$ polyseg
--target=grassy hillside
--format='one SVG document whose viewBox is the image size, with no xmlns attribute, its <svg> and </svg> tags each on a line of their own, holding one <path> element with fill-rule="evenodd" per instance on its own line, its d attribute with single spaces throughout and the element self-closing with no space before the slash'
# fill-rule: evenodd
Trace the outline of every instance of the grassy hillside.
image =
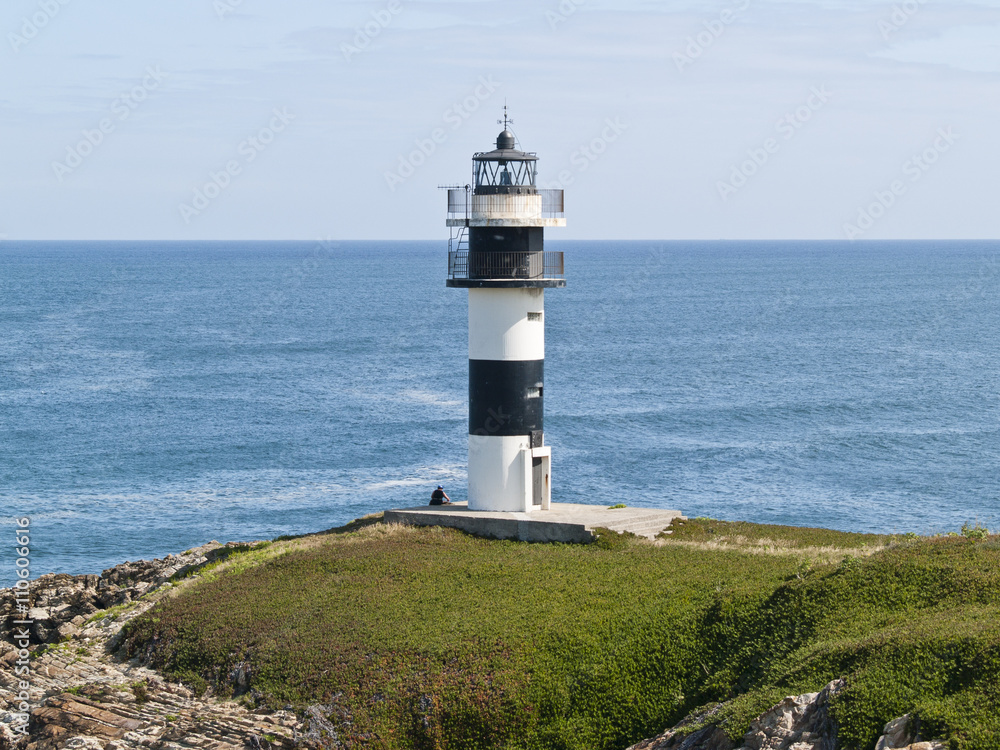
<svg viewBox="0 0 1000 750">
<path fill-rule="evenodd" d="M 886 721 L 916 711 L 931 731 L 965 750 L 995 750 L 1000 744 L 1000 543 L 974 528 L 964 536 L 913 539 L 698 520 L 673 525 L 672 534 L 657 544 L 609 535 L 591 546 L 541 545 L 481 540 L 448 530 L 389 527 L 371 520 L 330 535 L 283 541 L 225 562 L 129 625 L 126 642 L 130 654 L 146 654 L 159 668 L 186 681 L 228 691 L 234 666 L 250 664 L 252 700 L 275 705 L 324 703 L 344 743 L 387 748 L 624 748 L 671 725 L 699 706 L 726 700 L 724 728 L 735 738 L 745 733 L 749 720 L 786 695 L 817 690 L 836 677 L 849 679 L 834 708 L 844 748 L 870 749 Z"/>
</svg>

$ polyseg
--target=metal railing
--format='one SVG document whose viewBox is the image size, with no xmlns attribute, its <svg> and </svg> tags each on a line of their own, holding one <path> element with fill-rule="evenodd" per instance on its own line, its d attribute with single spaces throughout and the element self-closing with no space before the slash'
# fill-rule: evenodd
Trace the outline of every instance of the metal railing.
<svg viewBox="0 0 1000 750">
<path fill-rule="evenodd" d="M 564 218 L 565 214 L 564 195 L 564 191 L 560 189 L 548 189 L 546 190 L 539 190 L 539 193 L 542 197 L 542 214 L 543 218 Z"/>
<path fill-rule="evenodd" d="M 565 273 L 563 252 L 480 252 L 454 251 L 449 253 L 449 279 L 487 280 L 525 280 L 562 279 Z"/>
</svg>

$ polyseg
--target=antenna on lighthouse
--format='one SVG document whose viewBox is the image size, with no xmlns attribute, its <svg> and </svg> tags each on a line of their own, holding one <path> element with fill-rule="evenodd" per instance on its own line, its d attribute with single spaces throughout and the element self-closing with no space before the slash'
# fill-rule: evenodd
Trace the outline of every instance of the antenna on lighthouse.
<svg viewBox="0 0 1000 750">
<path fill-rule="evenodd" d="M 497 119 L 497 123 L 504 125 L 504 133 L 509 133 L 513 138 L 514 147 L 519 147 L 519 140 L 511 128 L 516 122 L 508 116 L 508 106 L 505 99 L 504 108 L 504 116 L 502 120 Z"/>
<path fill-rule="evenodd" d="M 508 113 L 508 105 L 505 99 L 504 110 L 504 115 L 503 120 L 498 120 L 497 123 L 504 125 L 505 130 L 509 129 L 508 125 L 513 125 L 515 124 L 514 120 L 509 118 Z"/>
</svg>

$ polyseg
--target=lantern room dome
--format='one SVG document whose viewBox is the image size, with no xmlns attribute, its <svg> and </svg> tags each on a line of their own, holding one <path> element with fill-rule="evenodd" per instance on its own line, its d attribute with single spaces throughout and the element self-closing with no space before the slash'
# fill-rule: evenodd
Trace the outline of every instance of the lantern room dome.
<svg viewBox="0 0 1000 750">
<path fill-rule="evenodd" d="M 498 136 L 496 144 L 498 150 L 513 150 L 516 146 L 516 140 L 514 134 L 508 129 L 506 129 Z"/>
</svg>

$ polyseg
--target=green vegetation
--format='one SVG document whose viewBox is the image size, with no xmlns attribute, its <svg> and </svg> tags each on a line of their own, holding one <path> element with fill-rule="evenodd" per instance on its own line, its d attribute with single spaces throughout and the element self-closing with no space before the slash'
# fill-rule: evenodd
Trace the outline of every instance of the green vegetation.
<svg viewBox="0 0 1000 750">
<path fill-rule="evenodd" d="M 843 749 L 871 750 L 884 724 L 906 713 L 918 713 L 928 734 L 949 739 L 956 750 L 993 750 L 1000 745 L 1000 543 L 977 525 L 959 535 L 929 538 L 875 536 L 712 521 L 677 521 L 657 543 L 604 531 L 593 546 L 541 545 L 481 540 L 448 530 L 388 527 L 369 518 L 341 532 L 280 542 L 232 558 L 206 571 L 125 627 L 128 654 L 147 654 L 163 670 L 187 683 L 231 693 L 230 675 L 239 664 L 249 664 L 254 697 L 272 706 L 322 704 L 345 745 L 423 749 L 530 748 L 619 750 L 662 731 L 699 707 L 726 701 L 715 718 L 734 739 L 742 736 L 751 720 L 786 695 L 816 691 L 837 677 L 848 681 L 833 707 Z"/>
<path fill-rule="evenodd" d="M 214 569 L 232 557 L 242 557 L 251 552 L 257 552 L 267 549 L 274 542 L 259 542 L 255 543 L 236 544 L 212 550 L 206 554 L 211 562 L 207 566 Z M 191 565 L 181 569 L 170 578 L 170 583 L 174 584 L 202 574 L 207 567 Z M 183 554 L 191 554 L 191 549 Z"/>
<path fill-rule="evenodd" d="M 133 601 L 122 604 L 113 606 L 107 609 L 98 611 L 92 615 L 86 620 L 86 624 L 89 625 L 108 619 L 110 621 L 115 621 L 124 613 L 136 607 L 138 603 Z"/>
<path fill-rule="evenodd" d="M 148 693 L 148 685 L 144 682 L 137 682 L 129 686 L 135 698 L 137 703 L 141 704 L 147 702 L 149 698 Z"/>
</svg>

